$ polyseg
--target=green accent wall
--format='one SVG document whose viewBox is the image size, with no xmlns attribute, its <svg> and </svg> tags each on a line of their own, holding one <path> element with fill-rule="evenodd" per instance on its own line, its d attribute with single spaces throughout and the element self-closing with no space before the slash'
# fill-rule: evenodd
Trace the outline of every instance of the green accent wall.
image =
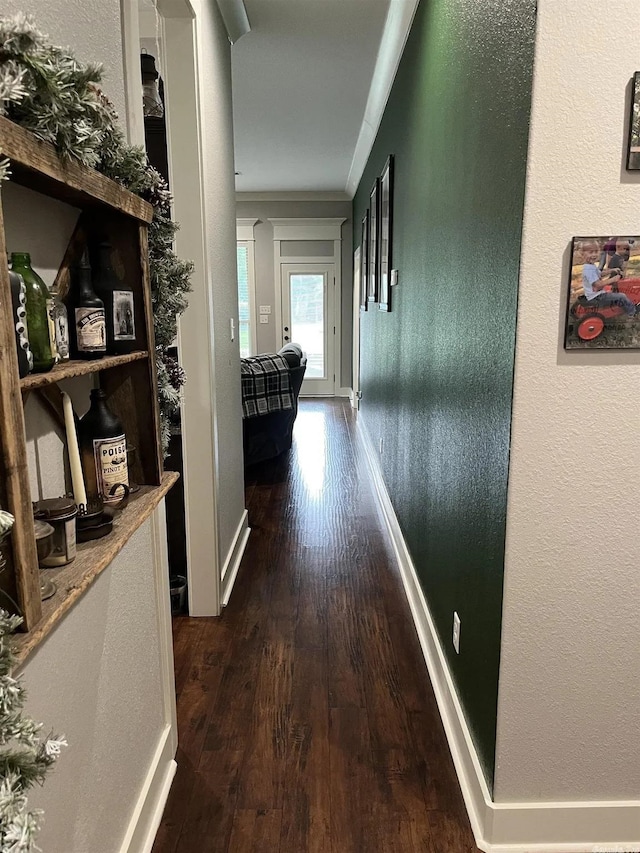
<svg viewBox="0 0 640 853">
<path fill-rule="evenodd" d="M 422 584 L 490 787 L 494 770 L 508 469 L 518 280 L 535 32 L 535 0 L 421 0 L 377 137 L 354 201 L 354 233 L 359 246 L 360 222 L 369 203 L 369 193 L 389 154 L 395 156 L 393 267 L 399 270 L 399 285 L 392 289 L 392 312 L 383 314 L 375 305 L 361 313 L 361 416 L 375 444 L 385 437 L 381 463 L 385 481 Z M 461 654 L 456 656 L 451 640 L 454 609 L 461 617 Z"/>
</svg>

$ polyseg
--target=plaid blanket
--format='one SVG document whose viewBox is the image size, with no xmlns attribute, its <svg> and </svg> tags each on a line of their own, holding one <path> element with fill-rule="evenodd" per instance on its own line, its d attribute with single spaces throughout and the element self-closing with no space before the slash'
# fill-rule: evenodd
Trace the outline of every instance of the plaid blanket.
<svg viewBox="0 0 640 853">
<path fill-rule="evenodd" d="M 273 412 L 292 409 L 294 404 L 290 383 L 289 366 L 286 360 L 280 355 L 260 355 L 241 359 L 242 402 L 243 410 L 243 418 L 249 418 Z"/>
</svg>

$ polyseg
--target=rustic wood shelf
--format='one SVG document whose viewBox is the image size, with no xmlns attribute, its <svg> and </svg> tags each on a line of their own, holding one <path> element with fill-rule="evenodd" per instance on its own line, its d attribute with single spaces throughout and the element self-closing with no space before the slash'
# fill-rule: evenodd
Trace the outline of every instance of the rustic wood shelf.
<svg viewBox="0 0 640 853">
<path fill-rule="evenodd" d="M 93 360 L 73 360 L 57 365 L 49 372 L 29 375 L 20 380 L 21 391 L 25 392 L 53 384 L 66 379 L 94 373 L 111 368 L 118 367 L 131 362 L 147 359 L 149 354 L 146 350 L 119 356 L 110 356 Z"/>
<path fill-rule="evenodd" d="M 52 580 L 57 585 L 57 592 L 52 598 L 42 603 L 42 618 L 30 632 L 13 637 L 13 647 L 17 657 L 18 665 L 22 665 L 27 658 L 48 635 L 62 618 L 108 566 L 134 534 L 149 517 L 180 476 L 174 472 L 167 472 L 163 475 L 161 485 L 156 487 L 143 486 L 138 493 L 132 495 L 126 508 L 116 517 L 112 533 L 101 539 L 77 545 L 77 558 L 62 568 L 40 570 L 46 578 Z"/>
<path fill-rule="evenodd" d="M 78 222 L 59 266 L 56 282 L 62 295 L 84 250 L 93 243 L 107 241 L 114 253 L 118 278 L 133 292 L 137 352 L 94 360 L 68 362 L 48 372 L 19 379 L 14 310 L 0 311 L 0 505 L 14 515 L 15 522 L 5 556 L 7 568 L 0 576 L 0 589 L 16 601 L 31 639 L 19 640 L 22 660 L 104 568 L 172 484 L 163 477 L 153 311 L 148 251 L 148 226 L 155 212 L 150 204 L 98 172 L 59 156 L 55 148 L 5 118 L 0 116 L 0 152 L 10 160 L 11 181 L 53 199 L 68 203 L 80 209 Z M 96 375 L 113 414 L 120 419 L 128 444 L 135 449 L 129 473 L 134 481 L 148 485 L 123 516 L 119 532 L 108 537 L 104 545 L 82 550 L 78 559 L 60 574 L 62 592 L 43 606 L 40 596 L 40 574 L 38 566 L 23 405 L 33 390 L 58 424 L 63 424 L 62 401 L 58 381 L 81 375 Z M 0 305 L 12 306 L 11 288 L 6 260 L 5 207 L 0 194 Z"/>
<path fill-rule="evenodd" d="M 4 117 L 0 117 L 0 150 L 11 162 L 11 181 L 85 210 L 94 207 L 109 208 L 148 224 L 153 219 L 153 208 L 150 204 L 103 175 L 72 160 L 62 160 L 52 145 L 39 140 L 32 134 Z"/>
</svg>

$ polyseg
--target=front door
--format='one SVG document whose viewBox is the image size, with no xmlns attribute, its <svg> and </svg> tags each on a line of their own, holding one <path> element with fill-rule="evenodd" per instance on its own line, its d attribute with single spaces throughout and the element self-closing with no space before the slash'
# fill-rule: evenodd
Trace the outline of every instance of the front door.
<svg viewBox="0 0 640 853">
<path fill-rule="evenodd" d="M 335 392 L 334 358 L 335 342 L 334 307 L 335 273 L 333 264 L 281 264 L 282 310 L 282 321 L 281 334 L 282 346 L 290 342 L 299 343 L 307 357 L 307 367 L 301 391 L 302 395 L 332 396 Z"/>
</svg>

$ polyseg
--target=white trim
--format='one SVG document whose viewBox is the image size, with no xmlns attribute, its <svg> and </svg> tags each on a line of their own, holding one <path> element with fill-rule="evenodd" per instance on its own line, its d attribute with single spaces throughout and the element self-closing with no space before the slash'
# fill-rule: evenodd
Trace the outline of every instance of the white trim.
<svg viewBox="0 0 640 853">
<path fill-rule="evenodd" d="M 335 254 L 322 256 L 298 256 L 283 254 L 280 257 L 282 263 L 298 265 L 311 264 L 328 264 L 335 263 Z"/>
<path fill-rule="evenodd" d="M 360 398 L 359 394 L 360 386 L 360 311 L 362 279 L 362 264 L 361 253 L 362 247 L 358 245 L 353 255 L 353 272 L 352 325 L 352 387 L 350 397 L 352 408 L 358 410 Z"/>
<path fill-rule="evenodd" d="M 259 202 L 282 201 L 292 201 L 296 202 L 305 201 L 351 201 L 353 197 L 343 191 L 291 191 L 275 192 L 271 191 L 257 192 L 246 192 L 238 191 L 236 194 L 236 202 Z"/>
<path fill-rule="evenodd" d="M 151 517 L 151 529 L 154 569 L 157 628 L 159 641 L 160 669 L 165 722 L 170 728 L 172 756 L 176 753 L 178 744 L 174 662 L 171 611 L 169 585 L 168 543 L 165 501 L 163 499 Z"/>
<path fill-rule="evenodd" d="M 202 140 L 204 136 L 201 113 L 201 92 L 199 66 L 199 33 L 190 6 L 184 2 L 184 16 L 164 18 L 166 69 L 165 89 L 170 173 L 175 217 L 183 225 L 176 236 L 176 249 L 180 256 L 193 259 L 195 263 L 188 309 L 178 322 L 178 339 L 180 362 L 190 377 L 183 391 L 182 428 L 189 612 L 193 616 L 212 616 L 220 614 L 220 567 L 218 537 L 218 467 L 216 463 L 216 442 L 217 404 L 213 356 L 213 311 L 210 289 L 211 274 L 207 246 Z M 210 418 L 201 418 L 203 409 L 210 413 Z"/>
<path fill-rule="evenodd" d="M 162 733 L 133 812 L 120 849 L 120 853 L 151 853 L 154 842 L 177 767 L 172 752 L 170 727 L 168 725 Z"/>
<path fill-rule="evenodd" d="M 353 396 L 353 392 L 351 388 L 347 387 L 341 387 L 336 389 L 335 396 L 348 398 L 351 400 Z"/>
<path fill-rule="evenodd" d="M 236 221 L 236 240 L 239 242 L 247 242 L 255 240 L 254 231 L 254 227 L 259 221 L 259 219 L 247 218 L 238 218 Z"/>
<path fill-rule="evenodd" d="M 359 416 L 356 432 L 365 454 L 378 501 L 379 509 L 391 539 L 444 727 L 477 846 L 487 853 L 593 853 L 599 851 L 640 851 L 640 801 L 582 802 L 549 802 L 493 803 L 491 798 L 436 630 L 397 518 L 386 488 L 373 444 Z"/>
<path fill-rule="evenodd" d="M 273 241 L 298 240 L 304 241 L 341 240 L 342 224 L 346 221 L 346 217 L 339 218 L 288 218 L 284 219 L 278 218 L 268 218 L 273 227 Z"/>
<path fill-rule="evenodd" d="M 382 118 L 418 5 L 419 0 L 391 0 L 389 7 L 371 83 L 363 120 L 354 152 L 345 189 L 350 198 L 354 196 L 370 155 Z"/>
<path fill-rule="evenodd" d="M 223 567 L 221 583 L 222 603 L 223 608 L 227 605 L 233 588 L 247 544 L 251 530 L 248 524 L 248 511 L 245 509 Z"/>
<path fill-rule="evenodd" d="M 141 95 L 142 89 L 140 54 L 140 32 L 138 0 L 121 0 L 121 20 L 125 100 L 127 141 L 131 145 L 144 147 L 145 143 L 143 104 Z"/>
</svg>

